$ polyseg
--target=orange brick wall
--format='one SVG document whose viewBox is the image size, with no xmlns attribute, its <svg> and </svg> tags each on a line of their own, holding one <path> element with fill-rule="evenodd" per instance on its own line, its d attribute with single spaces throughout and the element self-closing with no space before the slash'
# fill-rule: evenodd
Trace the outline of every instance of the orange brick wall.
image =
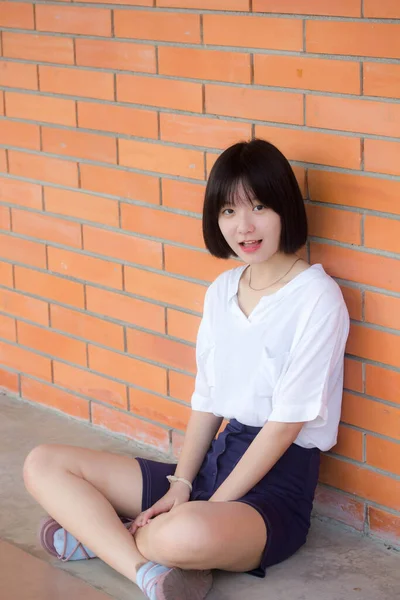
<svg viewBox="0 0 400 600">
<path fill-rule="evenodd" d="M 28 2 L 0 1 L 0 363 L 0 385 L 18 395 L 144 442 L 172 455 L 178 453 L 187 420 L 195 370 L 194 343 L 207 283 L 233 263 L 214 260 L 203 249 L 200 214 L 206 176 L 220 150 L 237 140 L 260 136 L 274 142 L 291 160 L 305 197 L 310 224 L 309 260 L 322 263 L 341 286 L 353 321 L 347 349 L 343 418 L 338 446 L 324 457 L 316 510 L 392 542 L 400 537 L 400 9 L 398 0 L 92 0 Z"/>
</svg>

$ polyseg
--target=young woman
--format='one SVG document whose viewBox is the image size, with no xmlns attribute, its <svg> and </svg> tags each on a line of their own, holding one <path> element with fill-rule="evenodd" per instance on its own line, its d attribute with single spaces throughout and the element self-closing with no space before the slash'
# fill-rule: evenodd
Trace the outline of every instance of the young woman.
<svg viewBox="0 0 400 600">
<path fill-rule="evenodd" d="M 303 200 L 292 169 L 278 149 L 262 139 L 233 145 L 216 160 L 206 187 L 202 228 L 207 249 L 216 257 L 238 256 L 245 264 L 221 274 L 207 290 L 197 344 L 197 373 L 191 415 L 178 465 L 139 458 L 135 459 L 68 446 L 38 446 L 27 457 L 23 474 L 28 490 L 51 516 L 41 529 L 43 547 L 64 560 L 97 556 L 138 585 L 151 600 L 201 600 L 207 595 L 212 583 L 211 569 L 245 572 L 264 578 L 266 568 L 291 556 L 306 540 L 319 468 L 320 450 L 329 450 L 336 442 L 342 397 L 344 352 L 349 329 L 349 317 L 340 289 L 319 264 L 310 266 L 295 253 L 307 242 L 307 223 Z M 222 433 L 214 440 L 224 418 L 230 420 Z M 123 517 L 135 518 L 126 524 Z"/>
</svg>

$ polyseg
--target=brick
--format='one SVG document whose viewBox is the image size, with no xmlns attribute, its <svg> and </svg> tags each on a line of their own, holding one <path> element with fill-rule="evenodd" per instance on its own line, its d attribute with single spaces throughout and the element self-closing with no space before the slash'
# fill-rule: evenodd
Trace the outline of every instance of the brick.
<svg viewBox="0 0 400 600">
<path fill-rule="evenodd" d="M 183 401 L 189 404 L 194 390 L 195 378 L 192 376 L 187 375 L 177 372 L 173 371 L 169 371 L 169 388 L 171 396 Z"/>
<path fill-rule="evenodd" d="M 167 331 L 168 335 L 191 342 L 195 343 L 197 338 L 197 334 L 200 323 L 200 317 L 172 309 L 167 309 Z"/>
<path fill-rule="evenodd" d="M 369 177 L 362 175 L 358 175 L 320 171 L 308 169 L 308 187 L 311 200 L 321 202 L 330 203 L 374 210 L 396 214 L 400 214 L 400 207 L 398 202 L 398 198 L 400 193 L 400 183 L 396 181 L 387 180 L 380 178 Z"/>
<path fill-rule="evenodd" d="M 10 211 L 10 209 L 6 206 L 4 206 L 0 205 L 0 229 L 3 230 L 8 230 L 8 232 L 11 228 Z"/>
<path fill-rule="evenodd" d="M 36 65 L 5 61 L 6 60 L 0 60 L 0 86 L 16 88 L 21 88 L 34 90 L 38 90 L 38 81 Z"/>
<path fill-rule="evenodd" d="M 362 462 L 363 458 L 363 436 L 362 432 L 343 425 L 339 425 L 338 440 L 336 445 L 331 449 L 334 453 Z"/>
<path fill-rule="evenodd" d="M 130 388 L 129 392 L 130 402 L 130 411 L 140 416 L 156 422 L 162 423 L 170 427 L 176 428 L 181 430 L 186 429 L 187 424 L 190 417 L 190 408 L 176 402 L 136 389 Z"/>
<path fill-rule="evenodd" d="M 120 265 L 79 253 L 71 252 L 57 248 L 49 247 L 48 254 L 49 270 L 78 279 L 111 287 L 122 289 L 122 266 Z"/>
<path fill-rule="evenodd" d="M 123 408 L 127 408 L 127 393 L 126 386 L 120 383 L 84 370 L 73 367 L 72 366 L 55 361 L 53 362 L 54 374 L 54 383 L 88 397 Z"/>
<path fill-rule="evenodd" d="M 90 190 L 97 192 L 127 199 L 138 200 L 154 204 L 159 204 L 159 185 L 158 178 L 148 175 L 92 165 L 83 164 L 80 166 L 81 180 L 81 187 Z"/>
<path fill-rule="evenodd" d="M 258 48 L 293 51 L 303 51 L 303 25 L 301 19 L 290 19 L 270 18 L 255 16 L 239 16 L 203 14 L 204 44 L 215 45 Z"/>
<path fill-rule="evenodd" d="M 77 163 L 66 161 L 61 159 L 9 150 L 8 154 L 9 158 L 9 169 L 11 174 L 34 179 L 42 180 L 62 185 L 71 186 L 78 186 L 78 180 Z"/>
<path fill-rule="evenodd" d="M 197 112 L 202 112 L 202 85 L 199 83 L 180 81 L 175 81 L 167 78 L 151 77 L 122 74 L 117 74 L 116 80 L 117 94 L 118 101 L 153 106 L 160 106 L 164 108 Z"/>
<path fill-rule="evenodd" d="M 391 97 L 397 99 L 400 94 L 400 65 L 396 64 L 375 63 L 371 62 L 364 62 L 363 75 L 363 87 L 365 95 Z"/>
<path fill-rule="evenodd" d="M 400 482 L 382 474 L 369 470 L 362 466 L 354 465 L 329 456 L 323 456 L 321 462 L 320 477 L 320 481 L 348 492 L 390 508 L 398 509 L 399 505 L 398 499 L 400 495 Z"/>
<path fill-rule="evenodd" d="M 78 121 L 79 127 L 98 130 L 125 134 L 126 135 L 158 139 L 158 120 L 156 111 L 147 110 L 109 104 L 103 104 L 78 101 Z"/>
<path fill-rule="evenodd" d="M 106 100 L 114 100 L 114 77 L 112 73 L 108 73 L 97 71 L 91 71 L 87 69 L 82 69 L 64 68 L 45 66 L 39 66 L 40 91 L 69 95 L 95 98 Z"/>
<path fill-rule="evenodd" d="M 345 391 L 343 395 L 342 412 L 342 421 L 348 424 L 353 425 L 366 430 L 396 439 L 400 439 L 400 408 L 351 394 Z"/>
<path fill-rule="evenodd" d="M 110 409 L 104 406 L 92 404 L 92 423 L 106 429 L 123 435 L 135 440 L 135 441 L 155 447 L 162 451 L 167 452 L 169 449 L 169 435 L 168 431 L 148 422 L 140 420 L 128 414 Z"/>
<path fill-rule="evenodd" d="M 93 370 L 101 373 L 156 392 L 162 394 L 166 394 L 166 369 L 130 357 L 125 354 L 120 354 L 98 347 L 93 346 L 89 344 L 89 367 Z"/>
<path fill-rule="evenodd" d="M 160 46 L 158 54 L 159 60 L 159 73 L 162 75 L 200 79 L 223 81 L 234 83 L 251 83 L 250 54 L 224 51 L 190 48 L 178 48 L 167 46 Z"/>
<path fill-rule="evenodd" d="M 55 128 L 42 128 L 42 137 L 43 151 L 58 154 L 76 157 L 91 160 L 114 163 L 117 163 L 116 139 L 109 137 L 94 134 Z"/>
<path fill-rule="evenodd" d="M 16 122 L 14 121 L 0 119 L 0 135 L 2 144 L 9 146 L 17 146 L 33 150 L 40 150 L 40 135 L 39 126 L 33 124 Z"/>
<path fill-rule="evenodd" d="M 203 253 L 174 246 L 164 245 L 165 259 L 165 269 L 170 272 L 210 282 L 227 269 L 236 267 L 240 265 L 237 261 L 221 259 L 217 259 L 208 253 Z"/>
<path fill-rule="evenodd" d="M 121 204 L 121 225 L 123 229 L 137 233 L 156 237 L 190 245 L 205 246 L 202 240 L 201 221 L 198 219 L 165 211 L 152 209 L 140 206 L 125 204 Z"/>
<path fill-rule="evenodd" d="M 171 437 L 172 451 L 173 457 L 177 460 L 179 459 L 183 446 L 184 439 L 184 435 L 182 435 L 178 432 L 177 432 L 173 430 L 171 432 Z"/>
<path fill-rule="evenodd" d="M 344 387 L 351 390 L 360 392 L 364 392 L 363 386 L 362 363 L 358 361 L 345 357 L 344 366 Z"/>
<path fill-rule="evenodd" d="M 351 328 L 349 338 L 347 344 L 347 352 L 354 355 L 380 362 L 396 367 L 400 367 L 400 336 L 360 325 L 353 324 Z"/>
<path fill-rule="evenodd" d="M 154 4 L 153 0 L 75 0 L 76 3 L 83 2 L 86 4 L 90 3 L 101 4 L 114 4 L 120 5 L 143 6 L 153 6 Z"/>
<path fill-rule="evenodd" d="M 16 341 L 16 325 L 15 320 L 9 317 L 0 314 L 0 338 L 2 338 L 11 341 Z"/>
<path fill-rule="evenodd" d="M 392 296 L 388 296 L 366 290 L 365 293 L 365 320 L 368 322 L 377 324 L 386 327 L 400 330 L 400 298 Z"/>
<path fill-rule="evenodd" d="M 364 503 L 350 497 L 336 490 L 323 487 L 318 485 L 316 491 L 314 501 L 314 508 L 316 513 L 341 522 L 357 530 L 362 532 L 364 528 L 364 518 L 365 508 Z"/>
<path fill-rule="evenodd" d="M 361 224 L 362 214 L 314 205 L 306 205 L 309 228 L 309 235 L 335 240 L 351 244 L 361 244 Z"/>
<path fill-rule="evenodd" d="M 214 119 L 202 117 L 195 117 L 187 115 L 160 113 L 160 123 L 161 139 L 166 141 L 187 144 L 193 144 L 193 140 L 196 140 L 196 145 L 201 146 L 224 149 L 234 143 L 243 138 L 247 140 L 251 138 L 251 123 L 236 123 L 219 119 Z"/>
<path fill-rule="evenodd" d="M 306 106 L 306 125 L 313 127 L 321 127 L 340 130 L 367 133 L 379 135 L 400 136 L 400 106 L 396 104 L 384 103 L 375 101 L 317 96 L 308 96 Z"/>
<path fill-rule="evenodd" d="M 20 181 L 10 178 L 0 177 L 0 201 L 10 204 L 13 204 L 38 209 L 42 209 L 41 186 L 37 184 Z"/>
<path fill-rule="evenodd" d="M 57 276 L 49 273 L 45 273 L 18 266 L 15 267 L 15 288 L 27 293 L 36 295 L 65 304 L 75 306 L 80 308 L 84 308 L 84 290 L 83 285 Z M 48 323 L 47 310 L 47 303 L 43 303 L 42 313 L 47 316 L 41 321 L 44 325 Z"/>
<path fill-rule="evenodd" d="M 369 364 L 366 364 L 366 394 L 391 402 L 400 404 L 400 398 L 398 392 L 400 388 L 400 373 L 391 369 Z"/>
<path fill-rule="evenodd" d="M 368 506 L 369 529 L 370 533 L 382 539 L 393 541 L 398 545 L 400 538 L 400 520 L 398 515 L 387 512 L 372 506 Z"/>
<path fill-rule="evenodd" d="M 353 169 L 360 169 L 361 163 L 361 150 L 360 139 L 353 137 L 335 135 L 310 131 L 259 125 L 256 125 L 255 133 L 256 137 L 260 137 L 267 140 L 278 147 L 288 160 L 292 160 L 317 164 L 324 164 L 330 166 L 335 166 Z"/>
<path fill-rule="evenodd" d="M 386 58 L 400 58 L 400 38 L 398 34 L 398 26 L 394 24 L 362 22 L 346 22 L 313 20 L 307 21 L 306 32 L 306 51 L 312 53 L 337 54 L 345 55 L 379 57 Z"/>
<path fill-rule="evenodd" d="M 128 12 L 125 10 L 114 10 L 114 29 L 116 37 L 145 39 L 169 42 L 188 43 L 192 44 L 196 43 L 200 43 L 200 17 L 196 14 L 172 12 L 152 11 L 142 11 Z"/>
<path fill-rule="evenodd" d="M 392 441 L 376 437 L 371 435 L 366 435 L 366 453 L 367 463 L 382 470 L 387 471 L 396 475 L 400 475 L 400 444 L 396 443 Z"/>
<path fill-rule="evenodd" d="M 6 151 L 4 150 L 0 150 L 0 173 L 6 173 L 8 170 L 6 154 Z"/>
<path fill-rule="evenodd" d="M 365 139 L 364 144 L 364 153 L 365 159 L 364 166 L 365 170 L 370 171 L 384 173 L 391 175 L 400 175 L 400 143 L 373 139 Z"/>
<path fill-rule="evenodd" d="M 397 0 L 381 0 L 377 3 L 376 0 L 364 0 L 364 16 L 370 18 L 388 18 L 399 19 L 400 16 L 399 7 Z"/>
<path fill-rule="evenodd" d="M 254 82 L 259 85 L 264 85 L 341 93 L 360 94 L 360 70 L 358 62 L 313 58 L 298 56 L 284 56 L 261 54 L 254 56 Z"/>
<path fill-rule="evenodd" d="M 125 267 L 125 289 L 129 292 L 141 296 L 150 298 L 167 304 L 192 310 L 200 313 L 202 310 L 206 288 L 200 285 L 164 275 L 149 272 L 131 267 Z"/>
<path fill-rule="evenodd" d="M 364 227 L 365 233 L 365 246 L 391 252 L 400 253 L 400 221 L 390 219 L 382 217 L 377 217 L 366 214 Z"/>
<path fill-rule="evenodd" d="M 205 186 L 201 184 L 184 182 L 178 180 L 162 178 L 162 204 L 167 207 L 180 209 L 198 213 L 202 213 L 205 191 Z"/>
<path fill-rule="evenodd" d="M 48 358 L 35 354 L 35 353 L 20 347 L 11 345 L 5 342 L 0 342 L 0 363 L 4 366 L 32 375 L 32 376 L 51 381 L 51 362 Z"/>
<path fill-rule="evenodd" d="M 12 215 L 13 231 L 19 234 L 35 238 L 41 239 L 48 242 L 80 248 L 82 244 L 81 239 L 81 232 L 79 224 L 64 220 L 51 217 L 42 213 L 32 213 L 31 211 L 12 209 Z"/>
<path fill-rule="evenodd" d="M 1 257 L 13 262 L 19 262 L 42 268 L 46 268 L 46 250 L 44 244 L 34 242 L 15 237 L 5 234 L 0 233 L 0 255 Z"/>
<path fill-rule="evenodd" d="M 348 310 L 351 318 L 358 320 L 362 320 L 362 297 L 361 290 L 356 288 L 349 287 L 341 285 L 341 290 Z"/>
<path fill-rule="evenodd" d="M 253 11 L 258 12 L 276 12 L 281 13 L 338 16 L 343 16 L 354 17 L 361 16 L 361 0 L 337 0 L 333 3 L 329 0 L 282 0 L 278 3 L 274 0 L 253 0 Z"/>
<path fill-rule="evenodd" d="M 31 33 L 27 34 L 8 32 L 3 32 L 2 38 L 3 42 L 3 56 L 13 58 L 44 62 L 53 62 L 55 56 L 58 63 L 74 65 L 74 55 L 73 40 L 70 38 L 57 36 L 39 35 Z M 32 66 L 36 71 L 36 66 Z"/>
<path fill-rule="evenodd" d="M 74 102 L 71 100 L 35 95 L 29 95 L 20 93 L 6 92 L 5 96 L 6 108 L 6 115 L 9 117 L 19 118 L 71 126 L 76 126 L 76 119 Z"/>
<path fill-rule="evenodd" d="M 278 92 L 274 91 L 245 88 L 211 85 L 206 84 L 206 113 L 218 114 L 254 120 L 263 120 L 303 125 L 303 97 L 299 94 Z"/>
<path fill-rule="evenodd" d="M 84 226 L 83 230 L 84 250 L 114 258 L 121 261 L 141 264 L 155 268 L 163 269 L 162 251 L 162 247 L 161 243 L 117 232 L 109 231 L 93 227 Z"/>
<path fill-rule="evenodd" d="M 138 169 L 189 177 L 196 179 L 204 179 L 204 157 L 201 151 L 178 148 L 170 146 L 124 139 L 118 139 L 119 151 L 119 161 L 120 165 Z"/>
<path fill-rule="evenodd" d="M 40 352 L 77 364 L 85 366 L 87 361 L 86 354 L 86 344 L 82 342 L 55 332 L 49 329 L 40 328 L 20 321 L 18 324 L 18 343 L 24 346 L 27 346 Z"/>
<path fill-rule="evenodd" d="M 17 373 L 10 372 L 4 369 L 0 369 L 0 389 L 4 390 L 7 392 L 15 393 L 19 393 L 19 377 Z"/>
<path fill-rule="evenodd" d="M 127 329 L 127 344 L 128 352 L 133 355 L 142 357 L 162 364 L 168 367 L 171 367 L 195 373 L 196 371 L 195 349 L 185 344 L 159 336 L 133 329 Z"/>
<path fill-rule="evenodd" d="M 325 270 L 332 276 L 385 289 L 396 292 L 400 292 L 400 278 L 397 274 L 399 270 L 398 260 L 382 256 L 367 253 L 345 248 L 311 242 L 310 246 L 311 256 L 311 263 L 319 262 L 324 265 Z"/>
<path fill-rule="evenodd" d="M 94 67 L 98 67 L 104 69 L 112 69 L 156 73 L 156 68 L 155 47 L 148 44 L 132 44 L 132 43 L 90 39 L 83 39 L 77 38 L 75 42 L 76 50 L 76 64 L 81 66 Z M 140 13 L 136 12 L 131 14 L 136 18 Z M 125 10 L 124 15 L 130 15 Z"/>
<path fill-rule="evenodd" d="M 127 323 L 165 334 L 165 320 L 164 307 L 153 304 L 129 296 L 124 294 L 119 294 L 87 286 L 86 288 L 87 310 L 105 316 Z"/>
<path fill-rule="evenodd" d="M 80 219 L 117 227 L 119 226 L 119 221 L 118 204 L 116 201 L 100 197 L 93 194 L 48 187 L 44 187 L 45 206 L 47 211 Z"/>
<path fill-rule="evenodd" d="M 0 284 L 11 288 L 14 286 L 13 281 L 13 265 L 3 262 L 0 261 Z"/>
<path fill-rule="evenodd" d="M 37 30 L 50 31 L 57 33 L 63 33 L 80 34 L 97 36 L 111 36 L 111 10 L 81 7 L 46 5 L 36 5 L 36 26 Z"/>
<path fill-rule="evenodd" d="M 249 1 L 247 0 L 225 0 L 157 0 L 157 6 L 162 7 L 175 7 L 192 9 L 193 8 L 198 8 L 204 10 L 213 10 L 236 11 L 249 11 Z"/>
<path fill-rule="evenodd" d="M 26 29 L 34 29 L 34 20 L 33 5 L 29 3 L 12 2 L 12 3 L 4 1 L 5 2 L 0 2 L 0 27 Z"/>
<path fill-rule="evenodd" d="M 103 319 L 95 317 L 57 305 L 51 305 L 50 310 L 52 327 L 65 332 L 71 335 L 99 344 L 123 351 L 124 349 L 124 331 L 122 326 L 108 322 Z"/>
<path fill-rule="evenodd" d="M 23 398 L 33 401 L 51 408 L 57 409 L 76 418 L 82 419 L 88 421 L 90 417 L 88 401 L 61 390 L 52 385 L 45 384 L 23 376 L 21 378 L 21 394 Z"/>
</svg>

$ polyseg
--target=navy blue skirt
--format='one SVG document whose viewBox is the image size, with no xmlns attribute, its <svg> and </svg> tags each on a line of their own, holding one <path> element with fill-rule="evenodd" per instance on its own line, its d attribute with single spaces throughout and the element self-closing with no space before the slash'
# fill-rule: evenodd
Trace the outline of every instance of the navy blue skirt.
<svg viewBox="0 0 400 600">
<path fill-rule="evenodd" d="M 305 542 L 309 530 L 312 505 L 319 472 L 320 452 L 318 448 L 308 449 L 292 444 L 269 472 L 245 495 L 236 501 L 246 503 L 258 511 L 263 518 L 267 529 L 267 540 L 260 565 L 248 573 L 264 578 L 267 567 L 285 560 L 297 551 Z M 259 432 L 261 428 L 244 425 L 233 419 L 213 442 L 194 481 L 190 501 L 208 500 L 228 476 Z M 169 483 L 165 476 L 174 474 L 177 465 L 138 458 L 143 478 L 143 487 L 142 510 L 147 510 L 169 490 Z"/>
</svg>

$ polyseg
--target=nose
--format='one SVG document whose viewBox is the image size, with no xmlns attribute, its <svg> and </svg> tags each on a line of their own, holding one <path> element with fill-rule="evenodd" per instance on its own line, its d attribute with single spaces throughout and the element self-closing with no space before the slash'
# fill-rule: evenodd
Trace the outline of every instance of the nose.
<svg viewBox="0 0 400 600">
<path fill-rule="evenodd" d="M 253 232 L 255 228 L 250 214 L 246 211 L 239 216 L 237 227 L 237 230 L 239 234 L 244 235 Z"/>
</svg>

